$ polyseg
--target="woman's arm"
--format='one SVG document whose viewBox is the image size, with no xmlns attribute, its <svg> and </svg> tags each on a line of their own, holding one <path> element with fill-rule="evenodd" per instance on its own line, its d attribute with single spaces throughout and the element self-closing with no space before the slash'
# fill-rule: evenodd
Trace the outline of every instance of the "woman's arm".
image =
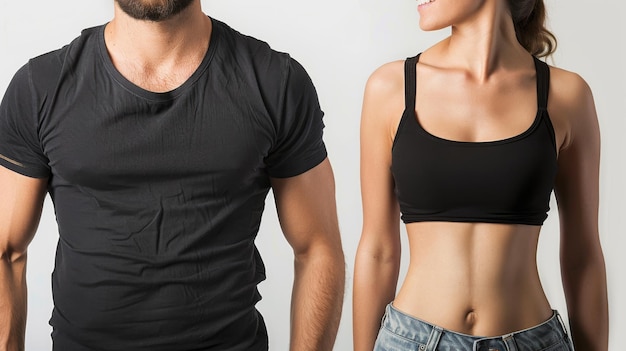
<svg viewBox="0 0 626 351">
<path fill-rule="evenodd" d="M 577 351 L 608 350 L 608 309 L 605 266 L 598 230 L 599 185 L 600 139 L 598 122 L 591 90 L 581 77 L 568 72 L 552 69 L 554 77 L 551 92 L 554 96 L 554 110 L 558 112 L 557 118 L 566 122 L 565 138 L 560 150 L 559 161 L 559 170 L 556 181 L 555 190 L 559 211 L 561 234 L 560 254 L 562 277 L 573 341 Z"/>
<path fill-rule="evenodd" d="M 391 149 L 396 126 L 403 109 L 403 91 L 402 62 L 384 65 L 371 76 L 367 84 L 364 99 L 361 124 L 361 185 L 363 212 L 363 224 L 361 237 L 356 255 L 353 294 L 353 326 L 354 350 L 359 351 L 372 351 L 385 307 L 394 298 L 397 284 L 400 260 L 399 211 L 393 190 L 394 184 L 390 170 L 391 160 Z"/>
</svg>

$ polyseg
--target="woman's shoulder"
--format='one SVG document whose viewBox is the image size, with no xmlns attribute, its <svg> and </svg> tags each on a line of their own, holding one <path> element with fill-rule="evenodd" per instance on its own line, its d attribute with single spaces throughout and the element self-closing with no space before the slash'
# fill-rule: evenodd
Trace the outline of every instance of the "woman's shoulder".
<svg viewBox="0 0 626 351">
<path fill-rule="evenodd" d="M 573 102 L 579 98 L 591 94 L 591 89 L 585 80 L 577 73 L 554 66 L 550 66 L 551 86 L 550 92 L 552 96 L 560 99 L 569 100 Z"/>
<path fill-rule="evenodd" d="M 366 86 L 366 90 L 376 94 L 377 95 L 384 95 L 396 93 L 399 89 L 403 90 L 404 86 L 404 60 L 397 60 L 383 64 L 373 71 L 368 80 Z"/>
<path fill-rule="evenodd" d="M 550 66 L 550 87 L 548 101 L 548 110 L 553 123 L 557 129 L 561 128 L 565 132 L 562 147 L 569 145 L 574 134 L 581 134 L 582 131 L 592 126 L 597 124 L 597 118 L 593 96 L 591 89 L 585 80 L 577 73 L 553 66 Z"/>
<path fill-rule="evenodd" d="M 382 130 L 385 141 L 391 143 L 404 108 L 404 60 L 398 60 L 384 64 L 376 69 L 370 76 L 367 82 L 364 95 L 361 119 L 362 123 L 362 130 L 367 136 L 366 140 L 374 140 L 376 135 L 380 135 Z"/>
<path fill-rule="evenodd" d="M 573 116 L 578 115 L 577 111 L 587 111 L 593 102 L 592 92 L 590 87 L 584 79 L 577 73 L 553 66 L 550 66 L 550 78 L 549 107 L 552 106 L 557 111 L 564 111 Z"/>
</svg>

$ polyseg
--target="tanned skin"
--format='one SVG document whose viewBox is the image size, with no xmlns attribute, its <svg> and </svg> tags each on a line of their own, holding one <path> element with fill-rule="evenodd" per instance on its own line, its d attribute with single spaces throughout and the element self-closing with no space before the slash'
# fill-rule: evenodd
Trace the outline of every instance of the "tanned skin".
<svg viewBox="0 0 626 351">
<path fill-rule="evenodd" d="M 336 213 L 334 179 L 330 163 L 327 158 L 321 164 L 298 176 L 271 180 L 281 225 L 285 236 L 293 248 L 295 257 L 295 277 L 292 300 L 290 349 L 294 351 L 331 351 L 335 341 L 343 302 L 345 266 Z M 115 2 L 115 17 L 105 28 L 105 40 L 109 54 L 117 70 L 127 79 L 143 89 L 155 92 L 167 92 L 183 84 L 199 66 L 210 44 L 212 21 L 202 12 L 200 1 L 196 0 L 181 12 L 166 20 L 156 22 L 136 19 L 128 15 Z M 0 167 L 0 252 L 2 259 L 0 263 L 0 351 L 23 351 L 26 319 L 26 257 L 27 247 L 37 228 L 46 191 L 47 180 L 29 178 Z"/>
<path fill-rule="evenodd" d="M 540 226 L 477 223 L 424 222 L 407 224 L 410 260 L 407 275 L 396 294 L 400 261 L 399 209 L 394 192 L 394 182 L 390 172 L 392 144 L 404 109 L 404 61 L 397 61 L 384 65 L 374 72 L 366 85 L 361 122 L 361 179 L 364 222 L 355 265 L 353 305 L 354 343 L 356 351 L 372 351 L 386 304 L 392 302 L 399 310 L 447 329 L 471 335 L 497 336 L 535 326 L 552 317 L 552 310 L 543 291 L 537 270 L 536 259 Z M 427 132 L 445 139 L 472 142 L 501 140 L 520 134 L 529 128 L 537 113 L 536 76 L 532 57 L 517 41 L 511 17 L 504 0 L 438 0 L 420 7 L 420 25 L 425 31 L 451 27 L 451 36 L 423 52 L 417 67 L 416 117 Z M 598 123 L 591 91 L 583 79 L 573 73 L 551 66 L 548 112 L 555 129 L 559 170 L 555 186 L 561 229 L 561 268 L 573 340 L 577 351 L 606 351 L 608 347 L 608 315 L 605 266 L 598 233 L 598 209 L 600 140 Z"/>
</svg>

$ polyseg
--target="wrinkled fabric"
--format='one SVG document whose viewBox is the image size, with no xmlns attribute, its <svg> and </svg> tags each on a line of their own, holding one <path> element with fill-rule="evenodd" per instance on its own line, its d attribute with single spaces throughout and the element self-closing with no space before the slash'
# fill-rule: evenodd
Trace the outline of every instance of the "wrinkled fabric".
<svg viewBox="0 0 626 351">
<path fill-rule="evenodd" d="M 16 74 L 0 106 L 0 165 L 30 177 L 48 177 L 60 232 L 52 281 L 55 306 L 51 320 L 55 350 L 267 350 L 267 334 L 255 304 L 261 299 L 256 287 L 265 277 L 264 265 L 254 243 L 272 177 L 292 177 L 308 170 L 325 160 L 322 115 L 315 90 L 305 70 L 286 54 L 271 50 L 267 44 L 239 33 L 214 19 L 210 48 L 198 69 L 181 87 L 166 93 L 151 93 L 129 82 L 113 67 L 104 43 L 104 26 L 87 29 L 68 46 L 31 60 Z"/>
</svg>

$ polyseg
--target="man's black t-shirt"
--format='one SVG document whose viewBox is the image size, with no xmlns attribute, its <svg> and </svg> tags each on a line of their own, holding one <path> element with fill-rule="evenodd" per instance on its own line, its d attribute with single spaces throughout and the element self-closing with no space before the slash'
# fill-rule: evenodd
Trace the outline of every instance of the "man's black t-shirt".
<svg viewBox="0 0 626 351">
<path fill-rule="evenodd" d="M 326 152 L 322 138 L 322 114 L 312 82 L 302 67 L 286 54 L 271 50 L 267 44 L 239 33 L 214 19 L 211 45 L 202 63 L 188 81 L 170 93 L 147 92 L 128 81 L 115 69 L 107 53 L 102 26 L 86 30 L 68 46 L 31 60 L 14 76 L 0 107 L 0 165 L 29 177 L 49 177 L 49 191 L 55 206 L 60 236 L 52 279 L 54 304 L 51 321 L 55 350 L 71 351 L 76 350 L 267 350 L 266 330 L 254 304 L 260 299 L 256 285 L 265 278 L 264 266 L 254 244 L 271 177 L 291 177 L 307 171 L 325 159 Z"/>
</svg>

